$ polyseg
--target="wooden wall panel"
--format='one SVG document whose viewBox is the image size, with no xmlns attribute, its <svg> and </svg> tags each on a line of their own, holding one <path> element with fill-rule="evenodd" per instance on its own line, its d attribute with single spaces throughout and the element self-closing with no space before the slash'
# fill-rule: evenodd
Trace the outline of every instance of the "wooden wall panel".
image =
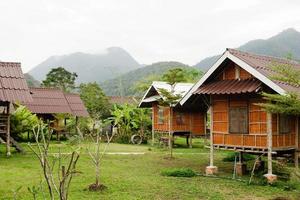
<svg viewBox="0 0 300 200">
<path fill-rule="evenodd" d="M 228 133 L 228 101 L 227 97 L 223 97 L 217 96 L 212 98 L 213 102 L 212 100 L 213 106 L 213 131 L 216 132 Z"/>
<path fill-rule="evenodd" d="M 205 133 L 205 127 L 206 129 L 205 122 L 205 116 L 204 118 L 205 113 L 197 112 L 196 113 L 192 113 L 192 117 L 191 115 L 192 121 L 191 126 L 191 130 L 194 136 L 195 135 L 204 135 Z"/>
<path fill-rule="evenodd" d="M 247 79 L 252 78 L 252 75 L 245 70 L 241 68 L 240 69 L 240 79 Z"/>
</svg>

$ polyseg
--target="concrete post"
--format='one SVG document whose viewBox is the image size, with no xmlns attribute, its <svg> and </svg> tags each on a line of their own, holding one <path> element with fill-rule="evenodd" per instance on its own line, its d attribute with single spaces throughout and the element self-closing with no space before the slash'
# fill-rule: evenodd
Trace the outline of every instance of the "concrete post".
<svg viewBox="0 0 300 200">
<path fill-rule="evenodd" d="M 264 175 L 267 179 L 269 184 L 270 182 L 271 184 L 277 180 L 277 176 L 273 174 L 272 167 L 272 114 L 268 112 L 267 115 L 267 141 L 268 155 L 268 173 Z"/>
</svg>

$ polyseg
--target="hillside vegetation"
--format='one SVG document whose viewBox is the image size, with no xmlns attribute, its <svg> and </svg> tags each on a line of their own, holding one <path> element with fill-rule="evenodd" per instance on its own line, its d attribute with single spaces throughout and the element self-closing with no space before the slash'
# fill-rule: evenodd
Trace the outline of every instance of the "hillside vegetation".
<svg viewBox="0 0 300 200">
<path fill-rule="evenodd" d="M 120 96 L 125 96 L 134 95 L 135 93 L 134 89 L 134 85 L 140 81 L 148 78 L 151 77 L 154 79 L 159 77 L 160 76 L 165 72 L 170 69 L 177 68 L 189 68 L 191 67 L 187 65 L 179 62 L 173 62 L 175 61 L 171 62 L 162 62 L 154 63 L 150 65 L 131 71 L 120 76 L 116 78 L 103 82 L 100 84 L 105 93 L 110 96 Z"/>
</svg>

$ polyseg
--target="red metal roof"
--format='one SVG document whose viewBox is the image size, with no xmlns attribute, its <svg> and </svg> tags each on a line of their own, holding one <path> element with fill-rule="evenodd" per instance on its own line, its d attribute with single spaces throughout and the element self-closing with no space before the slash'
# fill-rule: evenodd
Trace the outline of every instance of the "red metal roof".
<svg viewBox="0 0 300 200">
<path fill-rule="evenodd" d="M 300 63 L 299 63 L 295 61 L 282 58 L 275 57 L 263 55 L 259 55 L 251 53 L 241 51 L 234 49 L 228 49 L 229 52 L 233 55 L 245 62 L 265 76 L 269 78 L 270 78 L 275 75 L 276 75 L 276 73 L 272 68 L 272 66 L 277 65 L 289 65 L 295 69 L 300 71 Z M 294 86 L 284 82 L 273 80 L 272 81 L 283 89 L 288 92 L 300 92 L 300 87 Z"/>
<path fill-rule="evenodd" d="M 89 113 L 88 113 L 84 104 L 81 99 L 79 94 L 67 93 L 65 93 L 65 96 L 68 103 L 71 109 L 74 116 L 78 116 L 87 117 L 89 116 Z"/>
<path fill-rule="evenodd" d="M 66 113 L 73 114 L 66 99 L 64 94 L 60 89 L 48 88 L 30 88 L 30 91 L 32 95 L 33 101 L 29 103 L 25 103 L 24 105 L 28 107 L 33 113 L 42 114 L 64 113 Z"/>
<path fill-rule="evenodd" d="M 238 80 L 236 79 L 234 80 L 223 80 L 211 82 L 203 85 L 194 92 L 194 94 L 238 94 L 256 92 L 261 88 L 261 82 L 255 79 Z"/>
<path fill-rule="evenodd" d="M 19 63 L 7 62 L 0 62 L 0 101 L 19 102 L 23 103 L 32 101 L 32 98 L 21 68 L 21 64 Z"/>
</svg>

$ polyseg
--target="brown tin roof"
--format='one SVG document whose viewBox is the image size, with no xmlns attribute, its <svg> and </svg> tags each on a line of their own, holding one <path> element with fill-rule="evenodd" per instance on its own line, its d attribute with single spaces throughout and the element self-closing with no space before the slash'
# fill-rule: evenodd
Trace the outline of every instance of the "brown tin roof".
<svg viewBox="0 0 300 200">
<path fill-rule="evenodd" d="M 0 62 L 0 101 L 17 102 L 22 102 L 20 103 L 28 102 L 32 101 L 32 98 L 21 68 L 21 64 L 19 63 L 7 62 Z"/>
<path fill-rule="evenodd" d="M 81 99 L 79 94 L 69 93 L 65 93 L 65 96 L 68 103 L 74 116 L 88 117 L 89 115 L 84 104 Z"/>
<path fill-rule="evenodd" d="M 252 67 L 265 76 L 269 78 L 270 78 L 277 73 L 272 69 L 271 65 L 281 65 L 279 64 L 289 65 L 295 69 L 300 71 L 300 63 L 299 63 L 295 61 L 282 58 L 275 57 L 263 55 L 259 55 L 251 53 L 241 51 L 234 49 L 228 49 L 229 52 Z M 273 82 L 283 89 L 288 92 L 300 92 L 300 87 L 294 86 L 284 82 L 273 80 L 272 79 Z"/>
<path fill-rule="evenodd" d="M 78 94 L 70 93 L 65 93 L 61 90 L 56 88 L 30 88 L 30 91 L 32 95 L 33 101 L 29 103 L 25 103 L 24 105 L 28 107 L 33 113 L 40 114 L 55 114 L 60 113 L 71 114 L 75 116 L 80 116 L 85 117 L 89 116 L 89 115 L 83 103 Z"/>
<path fill-rule="evenodd" d="M 60 89 L 50 88 L 30 88 L 30 91 L 32 95 L 33 101 L 29 103 L 27 103 L 23 104 L 28 107 L 33 113 L 42 114 L 66 113 L 72 114 L 72 112 L 66 99 L 64 94 Z"/>
<path fill-rule="evenodd" d="M 257 92 L 261 87 L 261 82 L 255 79 L 238 80 L 236 79 L 234 80 L 223 80 L 211 82 L 203 85 L 194 92 L 194 94 L 241 94 L 246 93 Z"/>
</svg>

